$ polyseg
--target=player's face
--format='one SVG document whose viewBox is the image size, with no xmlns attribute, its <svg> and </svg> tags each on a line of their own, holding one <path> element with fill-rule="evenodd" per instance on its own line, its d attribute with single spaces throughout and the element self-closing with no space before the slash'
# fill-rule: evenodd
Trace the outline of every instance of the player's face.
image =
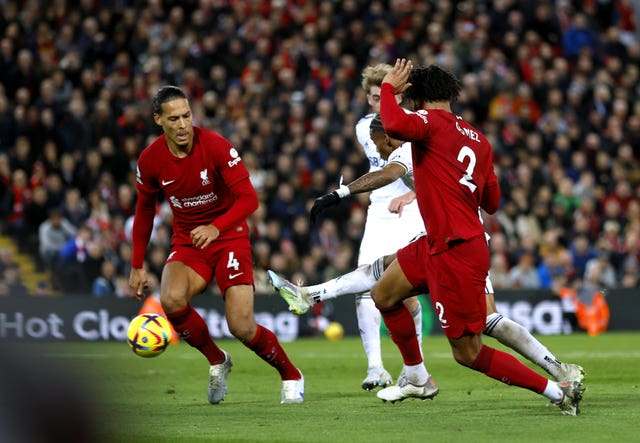
<svg viewBox="0 0 640 443">
<path fill-rule="evenodd" d="M 389 156 L 395 149 L 397 146 L 392 145 L 392 140 L 386 134 L 378 132 L 370 135 L 372 140 L 381 156 L 384 160 L 388 160 Z"/>
<path fill-rule="evenodd" d="M 381 88 L 378 86 L 372 86 L 370 89 L 369 94 L 367 94 L 367 98 L 368 102 L 372 109 L 374 113 L 380 113 L 380 96 Z M 402 100 L 402 94 L 396 94 L 395 97 L 397 103 L 399 104 Z"/>
<path fill-rule="evenodd" d="M 154 114 L 154 119 L 157 124 L 162 127 L 166 137 L 167 144 L 170 149 L 178 151 L 189 151 L 192 145 L 193 138 L 192 113 L 188 101 L 182 98 L 178 98 L 173 100 L 165 102 L 161 104 L 162 114 Z"/>
<path fill-rule="evenodd" d="M 368 95 L 367 96 L 368 102 L 372 109 L 374 113 L 379 113 L 380 109 L 380 96 L 381 88 L 378 86 L 372 86 Z"/>
</svg>

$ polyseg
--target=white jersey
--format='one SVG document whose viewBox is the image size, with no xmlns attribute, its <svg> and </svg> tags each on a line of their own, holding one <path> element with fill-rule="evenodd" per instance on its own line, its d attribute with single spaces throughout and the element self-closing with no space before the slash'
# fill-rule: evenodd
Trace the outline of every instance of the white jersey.
<svg viewBox="0 0 640 443">
<path fill-rule="evenodd" d="M 369 172 L 380 170 L 388 163 L 382 158 L 370 136 L 370 126 L 375 114 L 369 114 L 360 119 L 356 125 L 356 136 L 358 141 L 362 147 L 369 161 L 370 165 Z M 388 205 L 390 200 L 406 193 L 412 190 L 405 185 L 401 179 L 395 181 L 371 192 L 370 197 L 371 205 L 384 205 L 385 209 Z"/>
<path fill-rule="evenodd" d="M 370 172 L 380 170 L 391 162 L 399 164 L 405 168 L 406 174 L 401 178 L 385 186 L 371 192 L 370 197 L 371 202 L 367 211 L 367 217 L 358 260 L 358 265 L 371 264 L 378 258 L 395 252 L 425 230 L 424 223 L 420 214 L 416 200 L 403 207 L 402 217 L 395 213 L 390 212 L 388 208 L 391 200 L 413 190 L 413 167 L 410 143 L 405 143 L 391 154 L 387 162 L 382 159 L 374 143 L 369 136 L 369 130 L 374 114 L 369 114 L 361 119 L 356 126 L 356 135 L 370 162 Z"/>
</svg>

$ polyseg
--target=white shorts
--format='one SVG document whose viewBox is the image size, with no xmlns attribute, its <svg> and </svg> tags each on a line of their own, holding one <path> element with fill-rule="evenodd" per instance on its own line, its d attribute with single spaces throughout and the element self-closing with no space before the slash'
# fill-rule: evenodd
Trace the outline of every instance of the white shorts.
<svg viewBox="0 0 640 443">
<path fill-rule="evenodd" d="M 399 249 L 403 247 L 425 230 L 423 221 L 418 208 L 416 200 L 403 207 L 402 217 L 388 210 L 388 202 L 381 204 L 371 204 L 368 209 L 364 233 L 361 242 L 358 260 L 358 266 L 369 264 L 373 263 L 378 258 L 395 253 Z"/>
</svg>

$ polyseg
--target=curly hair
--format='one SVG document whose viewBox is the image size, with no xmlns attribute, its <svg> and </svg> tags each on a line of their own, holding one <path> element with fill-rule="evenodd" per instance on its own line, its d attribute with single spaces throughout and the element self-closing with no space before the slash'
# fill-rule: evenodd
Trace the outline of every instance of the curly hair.
<svg viewBox="0 0 640 443">
<path fill-rule="evenodd" d="M 452 73 L 436 65 L 431 65 L 427 67 L 419 67 L 412 69 L 408 81 L 412 85 L 404 93 L 405 98 L 411 100 L 417 104 L 428 102 L 454 102 L 458 97 L 462 87 L 460 80 Z"/>
<path fill-rule="evenodd" d="M 365 92 L 369 94 L 372 86 L 380 86 L 384 77 L 392 68 L 392 66 L 388 64 L 380 64 L 373 66 L 369 66 L 363 70 L 362 74 L 362 78 L 361 85 Z"/>
</svg>

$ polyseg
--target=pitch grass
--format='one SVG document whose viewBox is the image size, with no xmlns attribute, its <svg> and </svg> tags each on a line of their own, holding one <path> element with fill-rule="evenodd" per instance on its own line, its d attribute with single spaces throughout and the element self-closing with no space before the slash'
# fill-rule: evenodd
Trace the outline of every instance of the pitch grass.
<svg viewBox="0 0 640 443">
<path fill-rule="evenodd" d="M 293 362 L 303 370 L 306 381 L 306 395 L 304 404 L 280 405 L 280 381 L 276 372 L 237 341 L 221 341 L 220 345 L 233 356 L 234 366 L 229 378 L 227 399 L 218 405 L 209 405 L 206 398 L 207 364 L 198 352 L 184 344 L 173 345 L 158 358 L 144 359 L 133 355 L 124 343 L 76 343 L 60 345 L 28 345 L 43 357 L 43 365 L 61 361 L 80 376 L 79 380 L 92 384 L 100 390 L 94 398 L 102 423 L 99 432 L 106 442 L 463 442 L 605 442 L 639 441 L 640 401 L 638 382 L 640 374 L 640 333 L 608 333 L 597 337 L 583 335 L 541 337 L 542 342 L 562 360 L 581 364 L 587 370 L 586 391 L 578 417 L 562 416 L 558 410 L 546 407 L 545 399 L 529 391 L 507 386 L 456 364 L 451 357 L 448 345 L 442 335 L 424 339 L 427 366 L 440 386 L 440 394 L 432 401 L 408 400 L 396 404 L 385 403 L 360 388 L 366 365 L 360 339 L 351 337 L 333 343 L 322 338 L 301 339 L 284 345 Z M 389 371 L 396 377 L 401 367 L 400 357 L 394 345 L 387 337 L 383 342 L 383 357 Z M 494 339 L 485 338 L 486 343 L 502 348 Z"/>
</svg>

